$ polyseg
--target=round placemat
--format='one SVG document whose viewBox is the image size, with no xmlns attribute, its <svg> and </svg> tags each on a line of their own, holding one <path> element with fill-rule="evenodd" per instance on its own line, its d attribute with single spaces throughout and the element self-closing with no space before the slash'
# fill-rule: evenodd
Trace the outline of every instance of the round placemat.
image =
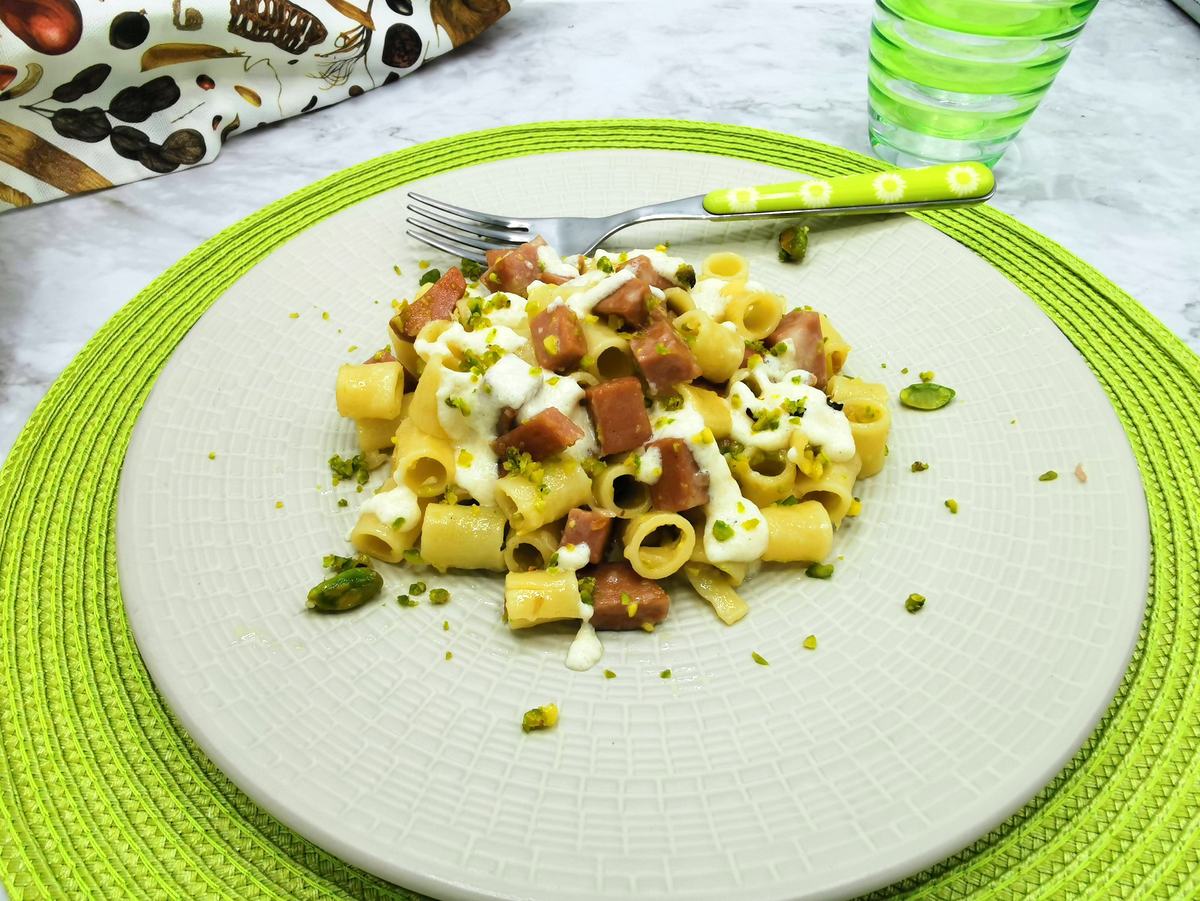
<svg viewBox="0 0 1200 901">
<path fill-rule="evenodd" d="M 101 895 L 115 897 L 415 897 L 343 863 L 285 828 L 244 796 L 195 746 L 157 696 L 129 633 L 117 579 L 114 527 L 117 481 L 133 424 L 157 375 L 179 340 L 213 301 L 264 256 L 310 225 L 360 200 L 419 178 L 479 162 L 538 153 L 599 148 L 651 148 L 727 155 L 826 176 L 880 168 L 878 161 L 837 148 L 764 131 L 703 123 L 626 120 L 516 126 L 432 142 L 354 167 L 282 199 L 210 240 L 162 275 L 104 326 L 51 388 L 0 470 L 0 730 L 4 753 L 0 776 L 0 878 L 14 897 Z M 989 261 L 1038 303 L 1081 352 L 1114 403 L 1142 471 L 1152 531 L 1153 561 L 1146 617 L 1129 670 L 1107 714 L 1072 762 L 1020 812 L 953 858 L 878 893 L 947 897 L 1197 895 L 1200 735 L 1196 688 L 1200 643 L 1200 361 L 1135 301 L 1063 249 L 994 209 L 926 213 L 921 218 Z"/>
</svg>

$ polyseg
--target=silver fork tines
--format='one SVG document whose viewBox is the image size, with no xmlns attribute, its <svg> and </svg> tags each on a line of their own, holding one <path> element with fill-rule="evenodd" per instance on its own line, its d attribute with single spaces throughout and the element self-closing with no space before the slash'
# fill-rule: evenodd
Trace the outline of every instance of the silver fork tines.
<svg viewBox="0 0 1200 901">
<path fill-rule="evenodd" d="M 412 214 L 407 219 L 409 236 L 443 251 L 480 262 L 486 262 L 485 251 L 493 248 L 519 245 L 533 239 L 527 222 L 468 209 L 417 193 L 409 193 L 408 209 Z"/>
</svg>

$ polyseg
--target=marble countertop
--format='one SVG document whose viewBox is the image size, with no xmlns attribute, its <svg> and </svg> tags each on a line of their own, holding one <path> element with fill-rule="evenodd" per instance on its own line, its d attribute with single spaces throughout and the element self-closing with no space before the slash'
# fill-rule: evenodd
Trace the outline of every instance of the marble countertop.
<svg viewBox="0 0 1200 901">
<path fill-rule="evenodd" d="M 602 7 L 593 0 L 516 0 L 513 12 L 476 42 L 428 65 L 427 70 L 359 98 L 233 139 L 213 165 L 0 216 L 0 459 L 51 382 L 97 329 L 152 278 L 199 243 L 269 202 L 336 170 L 398 148 L 459 132 L 544 118 L 676 117 L 744 124 L 805 136 L 866 152 L 866 51 L 871 4 L 868 0 L 810 0 L 609 2 Z M 1200 143 L 1200 28 L 1166 0 L 1107 0 L 1099 6 L 1057 83 L 998 171 L 1001 189 L 994 203 L 1077 253 L 1136 297 L 1195 349 L 1200 350 L 1200 191 L 1195 149 Z"/>
</svg>

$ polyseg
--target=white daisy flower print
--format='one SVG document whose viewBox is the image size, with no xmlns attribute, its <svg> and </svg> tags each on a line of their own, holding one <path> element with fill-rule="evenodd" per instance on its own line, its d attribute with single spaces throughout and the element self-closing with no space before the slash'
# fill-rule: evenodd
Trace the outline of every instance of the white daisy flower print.
<svg viewBox="0 0 1200 901">
<path fill-rule="evenodd" d="M 948 189 L 957 197 L 964 197 L 976 191 L 980 182 L 979 174 L 975 169 L 965 166 L 955 166 L 948 171 L 946 176 Z"/>
<path fill-rule="evenodd" d="M 832 187 L 827 181 L 817 180 L 803 182 L 799 190 L 804 206 L 814 208 L 825 207 L 830 204 L 832 195 Z"/>
<path fill-rule="evenodd" d="M 739 188 L 726 191 L 726 199 L 731 213 L 753 212 L 757 210 L 760 197 L 759 192 L 753 188 Z"/>
<path fill-rule="evenodd" d="M 905 180 L 897 173 L 888 172 L 879 174 L 872 182 L 872 186 L 876 198 L 882 203 L 894 203 L 900 201 L 904 196 L 907 186 Z"/>
</svg>

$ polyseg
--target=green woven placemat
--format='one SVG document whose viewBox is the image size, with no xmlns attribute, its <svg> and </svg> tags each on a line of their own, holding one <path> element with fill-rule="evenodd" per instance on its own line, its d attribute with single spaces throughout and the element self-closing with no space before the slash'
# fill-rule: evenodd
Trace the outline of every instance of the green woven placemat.
<svg viewBox="0 0 1200 901">
<path fill-rule="evenodd" d="M 432 142 L 354 167 L 283 199 L 221 233 L 169 269 L 107 323 L 53 385 L 0 470 L 0 723 L 0 878 L 15 898 L 51 896 L 164 897 L 414 897 L 332 857 L 279 824 L 232 785 L 188 738 L 158 696 L 138 655 L 125 618 L 117 577 L 114 537 L 117 480 L 133 423 L 160 369 L 190 326 L 237 278 L 295 234 L 363 198 L 448 169 L 526 154 L 601 148 L 653 148 L 727 155 L 826 176 L 880 168 L 874 159 L 818 143 L 747 128 L 670 121 L 627 120 L 518 126 Z M 881 893 L 933 897 L 1195 897 L 1200 891 L 1200 583 L 1200 360 L 1145 310 L 1086 264 L 1006 215 L 987 208 L 926 214 L 921 218 L 988 260 L 1037 302 L 1079 349 L 1114 403 L 1140 464 L 1149 505 L 1153 547 L 1152 581 L 1141 637 L 1118 696 L 1093 735 L 1064 771 L 1020 812 L 960 854 Z"/>
</svg>

